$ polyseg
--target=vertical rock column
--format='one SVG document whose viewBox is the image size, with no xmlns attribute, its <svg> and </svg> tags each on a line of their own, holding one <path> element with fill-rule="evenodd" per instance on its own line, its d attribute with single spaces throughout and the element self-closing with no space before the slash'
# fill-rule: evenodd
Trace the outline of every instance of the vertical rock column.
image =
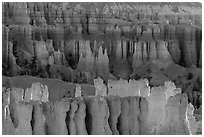
<svg viewBox="0 0 204 137">
<path fill-rule="evenodd" d="M 167 101 L 166 98 L 166 94 L 165 92 L 166 88 L 165 88 L 161 86 L 162 87 L 153 87 L 151 88 L 151 92 L 149 96 L 147 97 L 148 103 L 149 104 L 148 107 L 149 111 L 147 119 L 148 123 L 149 130 L 148 128 L 149 135 L 150 134 L 155 134 L 156 130 L 156 129 L 162 121 L 166 115 L 165 110 L 165 105 Z"/>
<path fill-rule="evenodd" d="M 196 32 L 195 28 L 191 27 L 187 26 L 189 27 L 185 27 L 184 36 L 184 45 L 183 49 L 184 53 L 182 54 L 184 54 L 184 58 L 185 64 L 187 67 L 191 67 L 192 65 L 196 65 L 197 63 L 197 54 L 196 47 L 195 34 L 195 30 Z"/>
<path fill-rule="evenodd" d="M 117 40 L 116 43 L 116 49 L 115 53 L 116 59 L 116 64 L 119 64 L 121 62 L 122 58 L 122 46 L 121 48 L 122 45 L 120 40 Z"/>
<path fill-rule="evenodd" d="M 157 59 L 157 54 L 156 43 L 153 41 L 151 41 L 150 44 L 150 48 L 149 57 L 149 61 L 152 61 Z"/>
<path fill-rule="evenodd" d="M 142 53 L 142 56 L 143 64 L 146 64 L 148 60 L 148 56 L 147 51 L 148 51 L 148 47 L 146 42 L 142 41 L 141 45 L 142 43 L 142 51 L 141 49 Z"/>
<path fill-rule="evenodd" d="M 130 135 L 139 135 L 140 133 L 140 122 L 138 118 L 141 112 L 140 111 L 140 97 L 129 97 L 129 114 L 127 118 L 128 118 L 128 122 L 129 132 Z"/>
<path fill-rule="evenodd" d="M 168 45 L 169 48 L 169 51 L 171 55 L 171 57 L 176 64 L 179 64 L 180 62 L 181 57 L 181 53 L 180 48 L 179 41 L 175 39 L 171 40 L 168 42 L 169 47 Z"/>
<path fill-rule="evenodd" d="M 78 106 L 78 108 L 76 112 L 75 113 L 74 120 L 76 127 L 76 134 L 79 135 L 86 135 L 88 134 L 86 128 L 85 122 L 86 110 L 86 106 L 84 100 L 81 98 L 76 98 L 76 102 Z"/>
<path fill-rule="evenodd" d="M 79 41 L 79 56 L 80 54 L 79 62 L 77 68 L 80 71 L 94 72 L 94 57 L 92 56 L 92 52 L 90 46 L 90 41 L 86 40 L 88 41 L 83 42 L 85 41 Z"/>
<path fill-rule="evenodd" d="M 93 135 L 111 135 L 112 133 L 112 132 L 108 123 L 109 113 L 108 105 L 107 104 L 104 98 L 98 97 L 87 97 L 89 98 L 85 98 L 85 102 L 87 107 L 87 111 L 86 122 L 87 130 L 88 134 Z"/>
<path fill-rule="evenodd" d="M 129 107 L 129 101 L 127 97 L 123 98 L 121 98 L 121 113 L 119 117 L 119 124 L 118 128 L 120 136 L 121 135 L 129 135 L 130 131 L 129 130 L 129 116 L 128 116 L 130 108 L 129 109 L 130 105 Z"/>
<path fill-rule="evenodd" d="M 43 106 L 41 102 L 34 102 L 32 103 L 33 105 L 33 109 L 34 113 L 33 111 L 34 116 L 33 114 L 34 117 L 31 118 L 34 119 L 33 126 L 33 135 L 46 135 L 45 119 L 45 117 L 43 113 Z"/>
<path fill-rule="evenodd" d="M 105 53 L 103 55 L 102 46 L 100 46 L 99 49 L 98 54 L 98 58 L 96 58 L 96 62 L 97 76 L 100 76 L 104 78 L 105 79 L 109 79 L 110 72 L 109 71 L 109 59 L 107 53 L 107 49 L 105 49 Z"/>
<path fill-rule="evenodd" d="M 5 135 L 14 135 L 15 133 L 15 128 L 10 116 L 10 112 L 9 108 L 10 102 L 10 90 L 5 88 L 4 86 L 2 89 L 3 93 L 2 91 L 2 134 Z"/>
<path fill-rule="evenodd" d="M 133 72 L 135 72 L 139 69 L 138 68 L 142 67 L 143 63 L 142 52 L 142 47 L 141 43 L 135 43 L 134 47 L 135 45 L 135 50 L 134 51 L 132 64 Z"/>
<path fill-rule="evenodd" d="M 142 80 L 138 80 L 137 83 L 137 87 L 139 88 L 139 92 L 140 94 L 139 95 L 143 97 L 148 97 L 150 93 L 150 88 L 148 79 L 140 79 Z"/>
<path fill-rule="evenodd" d="M 187 107 L 188 103 L 187 96 L 186 94 L 178 94 L 174 96 L 171 96 L 168 100 L 167 104 L 165 106 L 165 110 L 167 115 L 166 116 L 164 121 L 158 129 L 156 133 L 157 134 L 174 135 L 189 135 L 190 133 L 189 127 L 187 119 Z"/>
<path fill-rule="evenodd" d="M 37 58 L 41 60 L 48 60 L 49 57 L 49 53 L 47 49 L 46 45 L 44 41 L 34 41 L 34 53 Z"/>
<path fill-rule="evenodd" d="M 110 112 L 109 121 L 108 121 L 110 126 L 111 132 L 112 130 L 113 135 L 119 135 L 119 132 L 117 128 L 117 125 L 119 121 L 119 119 L 118 119 L 121 113 L 121 102 L 119 97 L 109 96 L 105 97 L 105 98 L 108 105 L 109 111 Z"/>
<path fill-rule="evenodd" d="M 194 106 L 190 103 L 189 102 L 187 109 L 187 118 L 189 122 L 189 127 L 191 134 L 195 135 L 198 128 L 198 123 L 196 121 L 195 117 L 193 116 L 194 112 Z"/>
<path fill-rule="evenodd" d="M 138 118 L 138 119 L 140 123 L 140 128 L 139 133 L 140 135 L 144 135 L 148 134 L 148 121 L 147 121 L 149 110 L 148 106 L 149 104 L 146 98 L 142 97 L 141 97 L 139 101 L 140 114 Z"/>
<path fill-rule="evenodd" d="M 202 67 L 202 48 L 201 46 L 200 52 L 199 65 L 199 67 Z"/>
<path fill-rule="evenodd" d="M 168 63 L 167 64 L 172 62 L 171 56 L 169 52 L 168 51 L 168 43 L 164 41 L 158 41 L 157 48 L 158 59 L 164 63 Z"/>
<path fill-rule="evenodd" d="M 45 116 L 47 129 L 47 134 L 54 135 L 67 135 L 68 133 L 67 126 L 65 122 L 66 116 L 67 116 L 67 112 L 70 108 L 70 104 L 69 101 L 55 101 L 57 102 L 49 103 L 43 103 L 43 111 Z"/>
<path fill-rule="evenodd" d="M 2 33 L 2 63 L 8 64 L 6 63 L 8 63 L 9 53 L 9 44 L 8 46 L 9 43 L 8 42 L 9 28 L 3 25 L 2 30 L 3 28 Z"/>
<path fill-rule="evenodd" d="M 99 76 L 97 79 L 94 79 L 94 84 L 96 91 L 95 92 L 95 96 L 107 96 L 107 88 L 105 84 L 103 82 L 103 78 L 102 80 Z"/>
<path fill-rule="evenodd" d="M 9 52 L 9 57 L 8 55 L 9 59 L 8 61 L 9 61 L 10 75 L 13 76 L 17 75 L 20 69 L 21 68 L 17 65 L 16 60 L 16 58 L 13 54 L 13 43 L 9 42 L 8 44 Z"/>
<path fill-rule="evenodd" d="M 10 107 L 10 115 L 13 120 L 14 125 L 16 129 L 15 130 L 15 134 L 20 135 L 32 135 L 31 121 L 32 117 L 33 106 L 30 104 L 26 102 L 23 102 L 24 92 L 24 90 L 19 88 L 12 88 L 10 92 L 11 93 L 10 104 L 9 109 Z"/>
<path fill-rule="evenodd" d="M 67 114 L 68 120 L 67 118 L 66 122 L 68 126 L 69 134 L 72 135 L 76 135 L 77 133 L 76 125 L 74 120 L 75 114 L 78 108 L 78 106 L 76 102 L 75 101 L 71 101 L 70 104 L 70 109 Z"/>
<path fill-rule="evenodd" d="M 124 135 L 132 135 L 147 134 L 148 124 L 147 125 L 148 108 L 148 104 L 147 100 L 143 97 L 122 97 L 121 99 L 120 97 L 121 103 L 121 113 L 118 119 L 117 127 L 118 127 L 119 134 Z"/>
<path fill-rule="evenodd" d="M 18 135 L 32 135 L 31 121 L 32 117 L 32 112 L 33 108 L 32 104 L 27 103 L 23 102 L 19 102 L 17 106 L 16 110 L 18 114 L 18 126 L 17 126 L 15 134 Z"/>
</svg>

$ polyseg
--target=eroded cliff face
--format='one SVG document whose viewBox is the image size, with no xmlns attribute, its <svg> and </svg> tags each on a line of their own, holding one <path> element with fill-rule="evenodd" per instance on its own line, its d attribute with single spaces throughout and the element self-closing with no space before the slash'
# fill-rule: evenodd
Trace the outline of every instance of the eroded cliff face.
<svg viewBox="0 0 204 137">
<path fill-rule="evenodd" d="M 201 76 L 202 56 L 201 45 L 202 41 L 201 14 L 201 6 L 197 3 L 184 3 L 176 5 L 175 3 L 157 3 L 153 4 L 143 3 L 129 3 L 125 4 L 119 3 L 45 3 L 3 3 L 3 39 L 2 54 L 3 64 L 3 75 L 7 76 L 30 75 L 45 78 L 52 78 L 70 82 L 94 84 L 94 78 L 101 77 L 106 83 L 111 79 L 127 79 L 131 78 L 138 79 L 148 79 L 151 86 L 160 86 L 166 81 L 170 80 L 175 82 L 176 86 L 181 86 L 182 90 L 188 94 L 189 98 L 191 97 L 189 90 L 197 91 L 201 95 L 201 82 L 198 77 L 197 80 L 192 80 L 182 72 L 178 74 L 180 78 L 172 78 L 172 72 L 180 72 L 180 68 L 185 67 L 185 72 L 190 73 L 195 77 Z M 191 73 L 193 69 L 197 73 Z M 196 105 L 191 101 L 194 106 Z"/>
<path fill-rule="evenodd" d="M 15 134 L 46 135 L 44 134 L 53 135 L 128 135 L 162 134 L 174 134 L 178 135 L 180 134 L 184 135 L 198 132 L 199 123 L 193 117 L 193 112 L 192 105 L 188 105 L 187 95 L 180 93 L 182 91 L 178 89 L 170 82 L 166 82 L 164 87 L 155 87 L 151 89 L 151 93 L 143 97 L 135 95 L 125 97 L 115 96 L 102 96 L 98 94 L 95 96 L 62 98 L 61 100 L 53 101 L 48 101 L 49 92 L 48 91 L 47 86 L 40 83 L 33 83 L 31 88 L 24 90 L 20 88 L 3 88 L 3 106 L 2 108 L 3 134 Z"/>
<path fill-rule="evenodd" d="M 3 115 L 3 134 L 32 134 L 37 135 L 42 134 L 61 135 L 59 134 L 67 135 L 65 134 L 76 135 L 84 135 L 88 134 L 93 135 L 101 135 L 124 134 L 128 135 L 139 134 L 145 134 L 145 128 L 147 128 L 146 119 L 148 111 L 147 108 L 148 104 L 145 98 L 139 97 L 127 97 L 123 98 L 111 96 L 101 97 L 102 96 L 92 97 L 83 97 L 65 98 L 59 101 L 49 102 L 44 102 L 36 93 L 32 96 L 25 94 L 23 89 L 17 88 L 10 89 L 4 89 L 3 95 L 5 95 L 3 109 L 5 113 Z M 47 91 L 34 90 L 33 88 L 32 92 L 37 92 L 43 94 Z M 130 120 L 126 121 L 127 116 Z M 35 85 L 36 89 L 39 85 Z"/>
<path fill-rule="evenodd" d="M 23 63 L 30 62 L 29 58 L 36 56 L 40 66 L 48 64 L 48 59 L 54 64 L 61 65 L 75 69 L 77 68 L 82 71 L 94 72 L 96 76 L 108 75 L 102 77 L 109 77 L 109 73 L 114 72 L 118 65 L 122 62 L 127 61 L 128 67 L 133 69 L 125 69 L 112 74 L 119 75 L 125 78 L 150 61 L 158 60 L 162 62 L 167 66 L 172 62 L 186 67 L 197 66 L 201 66 L 201 51 L 200 53 L 201 45 L 201 8 L 197 5 L 193 5 L 183 4 L 175 6 L 174 3 L 170 4 L 154 4 L 134 3 L 126 5 L 109 3 L 110 4 L 94 3 L 89 3 L 85 4 L 81 3 L 61 3 L 57 4 L 51 3 L 3 3 L 3 52 L 3 63 L 8 63 L 8 54 L 15 55 L 17 65 L 24 69 Z M 14 46 L 10 48 L 9 43 L 13 43 Z M 178 10 L 174 11 L 175 7 Z M 9 66 L 4 66 L 10 68 Z"/>
<path fill-rule="evenodd" d="M 2 49 L 3 97 L 3 134 L 68 134 L 72 135 L 103 134 L 125 135 L 140 134 L 196 134 L 201 132 L 196 129 L 200 127 L 200 113 L 202 109 L 202 27 L 201 13 L 202 9 L 200 3 L 100 3 L 14 3 L 5 2 L 2 7 L 2 20 L 3 24 L 2 31 Z M 190 111 L 192 107 L 186 107 L 190 102 L 196 110 Z M 188 121 L 186 118 L 188 109 Z M 192 127 L 193 123 L 198 127 Z M 26 116 L 21 114 L 26 112 Z"/>
</svg>

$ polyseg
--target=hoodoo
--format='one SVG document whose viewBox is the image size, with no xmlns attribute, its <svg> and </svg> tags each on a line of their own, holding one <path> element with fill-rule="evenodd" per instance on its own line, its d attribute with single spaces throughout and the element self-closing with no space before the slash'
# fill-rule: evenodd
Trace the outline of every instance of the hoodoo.
<svg viewBox="0 0 204 137">
<path fill-rule="evenodd" d="M 202 134 L 202 12 L 202 4 L 195 2 L 157 2 L 151 3 L 133 2 L 30 2 L 2 2 L 2 134 L 7 135 L 191 135 L 197 135 Z"/>
</svg>

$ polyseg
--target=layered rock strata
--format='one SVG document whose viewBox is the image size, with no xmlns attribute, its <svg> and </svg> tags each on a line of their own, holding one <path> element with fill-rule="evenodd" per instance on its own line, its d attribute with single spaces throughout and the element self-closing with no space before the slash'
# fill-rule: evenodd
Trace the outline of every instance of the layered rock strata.
<svg viewBox="0 0 204 137">
<path fill-rule="evenodd" d="M 4 2 L 2 8 L 3 33 L 2 38 L 2 68 L 4 86 L 11 89 L 3 89 L 5 100 L 3 100 L 3 134 L 70 134 L 74 135 L 83 134 L 190 134 L 186 117 L 186 101 L 194 106 L 196 114 L 202 109 L 202 34 L 201 5 L 197 3 L 87 3 L 26 3 Z M 200 121 L 196 122 L 190 111 L 191 107 L 188 107 L 191 133 L 196 134 L 201 131 L 194 130 L 193 123 L 199 126 Z M 187 93 L 188 99 L 181 92 Z M 195 119 L 201 119 L 197 115 Z M 113 104 L 119 105 L 115 108 Z M 24 75 L 32 75 L 33 77 Z"/>
<path fill-rule="evenodd" d="M 168 96 L 167 92 L 174 92 L 175 88 L 170 88 L 166 91 L 163 91 L 161 86 L 156 88 L 152 89 L 150 95 L 145 98 L 137 96 L 127 97 L 107 96 L 103 97 L 99 96 L 93 97 L 83 97 L 64 98 L 58 101 L 50 102 L 44 102 L 44 100 L 33 100 L 33 98 L 37 98 L 38 94 L 33 94 L 34 97 L 24 93 L 24 89 L 16 88 L 8 89 L 4 88 L 3 94 L 5 97 L 3 100 L 3 134 L 53 134 L 57 135 L 61 134 L 66 135 L 68 134 L 73 135 L 84 135 L 88 134 L 97 135 L 106 135 L 117 134 L 124 135 L 157 134 L 190 134 L 189 125 L 188 119 L 193 122 L 188 116 L 187 120 L 187 95 L 179 93 L 174 95 L 173 93 Z M 38 85 L 33 85 L 32 87 L 38 88 Z M 42 92 L 39 88 L 37 92 Z M 165 86 L 169 86 L 168 82 Z M 164 101 L 161 103 L 161 98 Z M 22 115 L 21 113 L 26 114 L 27 115 Z M 191 124 L 190 129 L 193 128 Z M 156 94 L 157 92 L 161 94 Z M 157 101 L 160 100 L 160 103 Z"/>
<path fill-rule="evenodd" d="M 174 3 L 158 5 L 159 6 L 142 3 L 133 3 L 128 6 L 119 3 L 115 4 L 105 5 L 98 3 L 91 8 L 85 4 L 81 3 L 60 3 L 56 5 L 53 3 L 44 3 L 40 4 L 34 3 L 3 3 L 3 52 L 3 59 L 4 69 L 12 70 L 12 68 L 15 68 L 11 74 L 13 76 L 23 72 L 26 67 L 26 60 L 28 64 L 32 61 L 27 58 L 37 57 L 39 67 L 53 64 L 60 65 L 71 68 L 75 70 L 93 72 L 92 77 L 100 76 L 105 79 L 112 78 L 111 73 L 122 78 L 127 78 L 148 62 L 158 60 L 164 63 L 167 68 L 171 62 L 187 67 L 196 66 L 201 67 L 201 34 L 202 30 L 200 24 L 201 9 L 199 5 L 195 4 L 188 8 L 188 4 L 183 3 L 175 7 Z M 14 54 L 14 57 L 8 56 L 15 52 L 21 52 L 16 49 L 21 49 L 22 53 Z M 9 51 L 9 43 L 14 46 L 13 52 Z M 129 69 L 120 67 L 125 62 Z M 68 78 L 63 78 L 63 76 L 58 76 L 67 81 L 72 81 Z M 34 72 L 30 75 L 37 75 Z M 116 68 L 119 70 L 115 73 Z M 144 6 L 146 10 L 143 10 Z M 8 67 L 6 64 L 10 64 Z M 17 69 L 19 67 L 22 69 Z"/>
</svg>

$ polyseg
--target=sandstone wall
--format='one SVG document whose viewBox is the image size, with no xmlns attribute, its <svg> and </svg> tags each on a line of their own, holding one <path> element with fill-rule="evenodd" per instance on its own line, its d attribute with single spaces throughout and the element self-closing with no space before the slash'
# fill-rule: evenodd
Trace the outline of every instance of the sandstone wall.
<svg viewBox="0 0 204 137">
<path fill-rule="evenodd" d="M 177 11 L 174 11 L 175 4 L 154 5 L 141 3 L 133 3 L 128 6 L 121 4 L 110 3 L 110 5 L 99 3 L 88 6 L 82 3 L 71 3 L 67 4 L 63 3 L 56 5 L 52 3 L 3 3 L 3 52 L 3 60 L 4 68 L 12 71 L 11 76 L 16 76 L 19 72 L 22 73 L 21 69 L 13 70 L 13 66 L 25 69 L 25 61 L 31 63 L 31 57 L 37 57 L 39 62 L 38 66 L 44 66 L 54 64 L 65 66 L 75 70 L 93 72 L 93 75 L 100 76 L 106 79 L 112 77 L 110 72 L 118 70 L 114 75 L 116 76 L 120 75 L 124 78 L 136 71 L 150 61 L 158 60 L 165 64 L 166 68 L 171 63 L 175 63 L 187 67 L 195 66 L 202 67 L 201 59 L 202 55 L 201 48 L 201 34 L 202 30 L 201 25 L 201 8 L 197 5 L 189 7 L 185 4 L 176 6 Z M 118 66 L 123 62 L 128 62 L 126 66 L 131 69 L 124 69 Z M 60 75 L 57 77 L 71 81 L 71 79 Z M 15 54 L 9 51 L 10 47 L 11 51 L 18 52 Z M 12 43 L 14 48 L 11 47 Z M 127 72 L 126 76 L 123 75 Z M 6 64 L 10 64 L 8 67 Z"/>
<path fill-rule="evenodd" d="M 179 93 L 175 95 L 172 93 L 167 99 L 166 92 L 175 92 L 173 91 L 163 91 L 161 87 L 153 88 L 149 96 L 145 97 L 135 96 L 124 97 L 112 96 L 104 96 L 96 95 L 98 96 L 64 98 L 60 100 L 49 102 L 46 87 L 39 83 L 34 83 L 30 89 L 25 90 L 18 88 L 3 88 L 3 103 L 2 112 L 3 130 L 3 134 L 20 134 L 41 135 L 45 134 L 58 135 L 108 135 L 128 135 L 161 134 L 190 134 L 189 125 L 187 117 L 187 95 Z"/>
</svg>

